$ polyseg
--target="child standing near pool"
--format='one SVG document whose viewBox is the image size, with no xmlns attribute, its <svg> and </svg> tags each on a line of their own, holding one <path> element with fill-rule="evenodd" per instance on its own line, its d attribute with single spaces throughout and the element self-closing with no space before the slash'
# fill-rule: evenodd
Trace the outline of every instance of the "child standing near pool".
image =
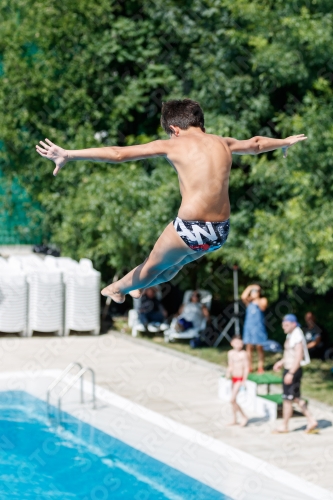
<svg viewBox="0 0 333 500">
<path fill-rule="evenodd" d="M 243 349 L 243 340 L 238 336 L 234 336 L 231 342 L 232 349 L 228 353 L 228 363 L 227 376 L 232 378 L 232 394 L 231 401 L 233 413 L 233 420 L 229 425 L 237 425 L 237 413 L 239 412 L 241 416 L 240 426 L 244 427 L 247 425 L 248 419 L 244 412 L 236 400 L 239 392 L 243 387 L 244 390 L 249 371 L 249 363 L 247 354 Z"/>
</svg>

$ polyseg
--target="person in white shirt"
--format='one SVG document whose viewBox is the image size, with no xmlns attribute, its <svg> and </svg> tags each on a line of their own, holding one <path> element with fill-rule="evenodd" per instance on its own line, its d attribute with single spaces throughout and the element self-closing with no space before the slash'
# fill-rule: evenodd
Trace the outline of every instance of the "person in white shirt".
<svg viewBox="0 0 333 500">
<path fill-rule="evenodd" d="M 211 318 L 207 307 L 200 302 L 201 298 L 199 291 L 193 291 L 189 302 L 181 306 L 179 310 L 179 314 L 177 326 L 180 332 L 191 328 L 200 329 L 203 320 L 205 317 L 207 321 Z"/>
<path fill-rule="evenodd" d="M 293 412 L 293 402 L 298 403 L 301 411 L 306 417 L 308 421 L 306 432 L 311 433 L 317 428 L 318 424 L 307 408 L 306 401 L 302 400 L 300 390 L 302 374 L 302 367 L 310 362 L 310 358 L 308 352 L 305 338 L 298 322 L 297 317 L 293 314 L 288 314 L 283 318 L 282 327 L 287 336 L 284 346 L 284 357 L 273 366 L 274 371 L 278 371 L 284 366 L 283 383 L 283 424 L 282 428 L 276 429 L 273 433 L 284 433 L 288 432 L 288 424 Z"/>
</svg>

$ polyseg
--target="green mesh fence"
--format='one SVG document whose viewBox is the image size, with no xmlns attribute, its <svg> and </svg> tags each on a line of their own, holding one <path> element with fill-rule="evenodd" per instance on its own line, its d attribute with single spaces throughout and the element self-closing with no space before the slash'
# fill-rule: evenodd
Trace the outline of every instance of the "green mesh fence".
<svg viewBox="0 0 333 500">
<path fill-rule="evenodd" d="M 10 180 L 5 179 L 4 175 L 0 172 L 0 245 L 23 244 L 40 244 L 42 241 L 42 234 L 39 223 L 32 218 L 30 214 L 34 212 L 37 216 L 40 212 L 37 205 L 33 203 L 29 196 L 16 179 Z"/>
</svg>

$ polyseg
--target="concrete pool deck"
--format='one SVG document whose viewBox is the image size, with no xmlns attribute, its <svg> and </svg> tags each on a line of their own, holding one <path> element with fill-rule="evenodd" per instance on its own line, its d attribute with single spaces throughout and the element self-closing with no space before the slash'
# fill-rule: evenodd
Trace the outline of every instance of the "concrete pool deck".
<svg viewBox="0 0 333 500">
<path fill-rule="evenodd" d="M 62 337 L 38 336 L 30 338 L 0 337 L 0 372 L 23 371 L 34 371 L 56 369 L 64 369 L 71 361 L 77 361 L 96 370 L 97 384 L 121 396 L 185 425 L 224 442 L 304 479 L 333 492 L 333 408 L 321 404 L 311 405 L 311 409 L 319 421 L 322 428 L 319 435 L 305 435 L 302 431 L 306 420 L 302 417 L 292 418 L 291 433 L 286 435 L 271 435 L 272 424 L 259 419 L 252 418 L 247 428 L 231 428 L 226 425 L 231 418 L 229 405 L 220 401 L 217 396 L 218 379 L 223 369 L 217 366 L 176 352 L 165 347 L 156 346 L 150 342 L 129 337 L 115 332 L 95 337 L 91 336 L 76 336 Z"/>
</svg>

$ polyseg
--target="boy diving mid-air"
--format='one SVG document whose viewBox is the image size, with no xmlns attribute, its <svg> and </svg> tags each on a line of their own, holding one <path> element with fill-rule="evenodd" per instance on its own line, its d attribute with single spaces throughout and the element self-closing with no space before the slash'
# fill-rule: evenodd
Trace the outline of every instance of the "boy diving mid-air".
<svg viewBox="0 0 333 500">
<path fill-rule="evenodd" d="M 169 140 L 157 140 L 146 144 L 122 147 L 105 147 L 80 150 L 65 150 L 46 139 L 36 146 L 37 152 L 43 157 L 52 160 L 56 166 L 53 173 L 55 176 L 69 161 L 80 160 L 88 160 L 98 162 L 120 163 L 162 156 L 173 166 L 178 175 L 182 200 L 178 215 L 162 232 L 148 258 L 122 278 L 103 289 L 101 293 L 120 303 L 124 301 L 127 293 L 136 298 L 140 296 L 143 289 L 172 279 L 184 265 L 220 248 L 228 240 L 230 208 L 228 192 L 229 177 L 232 163 L 232 154 L 258 154 L 282 148 L 286 157 L 288 147 L 308 138 L 303 134 L 292 136 L 285 139 L 275 139 L 257 136 L 247 140 L 238 140 L 205 133 L 203 111 L 198 103 L 189 99 L 166 101 L 162 107 L 161 125 L 169 136 Z"/>
</svg>

